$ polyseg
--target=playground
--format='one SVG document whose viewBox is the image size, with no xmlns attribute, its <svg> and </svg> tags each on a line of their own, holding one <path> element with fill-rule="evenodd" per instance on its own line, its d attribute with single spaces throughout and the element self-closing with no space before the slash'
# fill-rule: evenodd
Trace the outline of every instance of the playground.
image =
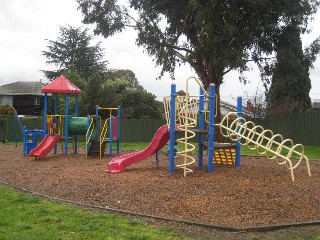
<svg viewBox="0 0 320 240">
<path fill-rule="evenodd" d="M 279 167 L 276 162 L 271 161 L 264 157 L 242 157 L 242 166 L 238 169 L 231 165 L 218 165 L 213 173 L 206 173 L 205 164 L 203 169 L 193 168 L 194 172 L 185 178 L 181 176 L 183 170 L 177 170 L 173 175 L 167 171 L 168 162 L 166 154 L 159 154 L 159 167 L 157 167 L 153 156 L 127 168 L 125 172 L 118 174 L 107 174 L 101 170 L 113 158 L 109 156 L 104 159 L 95 158 L 85 159 L 85 149 L 79 146 L 78 155 L 72 154 L 66 156 L 60 153 L 56 155 L 49 153 L 47 157 L 36 161 L 32 158 L 22 156 L 14 145 L 1 145 L 0 167 L 0 180 L 16 186 L 25 188 L 49 196 L 112 209 L 116 209 L 157 216 L 216 225 L 223 225 L 241 228 L 279 224 L 316 221 L 320 219 L 320 163 L 316 161 L 310 161 L 313 176 L 309 177 L 305 172 L 305 168 L 298 168 L 295 172 L 296 181 L 291 181 L 286 168 Z M 122 150 L 121 154 L 130 153 Z M 167 222 L 168 227 L 172 224 Z"/>
<path fill-rule="evenodd" d="M 200 82 L 194 78 L 188 78 L 186 96 L 176 97 L 175 83 L 171 87 L 171 95 L 163 100 L 167 123 L 158 129 L 147 148 L 136 151 L 120 150 L 120 108 L 108 108 L 95 106 L 95 115 L 78 117 L 77 95 L 81 90 L 62 76 L 41 90 L 45 93 L 44 130 L 29 130 L 22 127 L 15 110 L 12 109 L 23 133 L 23 155 L 15 145 L 0 145 L 1 182 L 50 197 L 82 204 L 91 205 L 116 212 L 128 212 L 145 217 L 159 218 L 190 223 L 194 226 L 233 231 L 262 230 L 288 224 L 320 223 L 320 184 L 318 180 L 320 174 L 319 161 L 309 161 L 304 152 L 304 146 L 261 127 L 242 117 L 242 104 L 240 97 L 237 102 L 237 112 L 228 113 L 219 124 L 214 122 L 215 104 L 215 92 L 214 85 L 210 86 L 210 93 L 205 92 Z M 54 114 L 47 114 L 47 93 L 60 94 L 65 94 L 65 115 L 60 115 L 57 111 L 57 101 L 55 101 Z M 245 145 L 262 155 L 270 153 L 269 157 L 262 156 L 256 157 L 240 156 L 240 145 Z M 195 80 L 200 85 L 200 96 L 190 96 L 188 92 L 188 80 Z M 215 143 L 214 138 L 214 126 L 218 126 L 223 136 L 230 139 L 229 143 Z M 76 96 L 75 115 L 68 116 L 68 104 L 69 94 Z M 85 135 L 85 147 L 78 146 L 78 135 Z M 198 134 L 198 150 L 190 140 Z M 169 141 L 169 150 L 168 155 L 161 150 Z M 116 144 L 116 156 L 112 156 L 112 141 Z M 103 110 L 107 116 L 103 124 L 101 116 Z M 183 146 L 180 150 L 174 151 L 177 143 Z M 42 139 L 40 143 L 36 139 L 39 133 Z M 56 88 L 63 85 L 66 89 Z M 60 151 L 57 144 L 61 144 Z"/>
</svg>

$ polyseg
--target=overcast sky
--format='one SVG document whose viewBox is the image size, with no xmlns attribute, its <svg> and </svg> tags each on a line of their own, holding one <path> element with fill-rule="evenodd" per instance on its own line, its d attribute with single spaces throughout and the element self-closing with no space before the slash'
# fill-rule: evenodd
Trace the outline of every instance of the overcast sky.
<svg viewBox="0 0 320 240">
<path fill-rule="evenodd" d="M 68 24 L 74 27 L 82 26 L 81 20 L 82 18 L 81 14 L 77 9 L 77 5 L 76 0 L 0 0 L 0 85 L 10 83 L 17 81 L 36 81 L 40 79 L 45 79 L 43 75 L 39 70 L 49 68 L 45 64 L 45 58 L 41 56 L 41 51 L 46 49 L 47 42 L 44 39 L 56 40 L 59 32 L 59 26 L 65 26 Z M 108 67 L 118 69 L 130 69 L 135 73 L 140 83 L 147 91 L 151 92 L 157 96 L 159 100 L 164 96 L 169 95 L 171 80 L 167 75 L 161 80 L 156 80 L 159 73 L 160 69 L 155 68 L 151 57 L 144 53 L 142 48 L 136 47 L 135 42 L 136 33 L 131 30 L 107 39 L 100 37 L 96 37 L 96 39 L 102 41 L 102 46 L 105 50 L 105 55 L 106 59 L 109 63 Z M 221 89 L 221 93 L 222 99 L 232 103 L 233 99 L 239 96 L 247 94 L 253 95 L 257 89 L 262 87 L 259 81 L 259 75 L 257 71 L 253 71 L 247 75 L 251 84 L 244 86 L 238 82 L 238 73 L 234 72 L 227 75 Z M 315 64 L 315 68 L 311 72 L 312 87 L 310 95 L 312 99 L 320 99 L 320 57 Z M 176 81 L 178 90 L 185 89 L 185 80 L 190 76 L 195 74 L 189 66 L 182 66 L 176 70 Z M 320 35 L 320 28 L 312 27 L 313 33 L 303 37 L 303 44 L 307 46 L 315 37 Z M 320 14 L 318 13 L 315 20 L 310 26 L 319 26 L 320 20 Z M 198 92 L 198 88 L 194 87 L 194 92 Z"/>
</svg>

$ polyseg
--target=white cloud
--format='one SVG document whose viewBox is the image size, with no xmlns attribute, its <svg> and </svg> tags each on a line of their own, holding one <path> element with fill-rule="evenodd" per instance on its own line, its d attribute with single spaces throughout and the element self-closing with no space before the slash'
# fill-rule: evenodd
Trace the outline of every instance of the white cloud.
<svg viewBox="0 0 320 240">
<path fill-rule="evenodd" d="M 38 70 L 45 68 L 45 60 L 41 55 L 41 51 L 46 49 L 46 43 L 45 39 L 54 39 L 58 36 L 59 27 L 68 24 L 75 26 L 81 26 L 81 14 L 76 11 L 77 5 L 75 1 L 71 1 L 57 0 L 53 1 L 47 0 L 18 0 L 2 1 L 0 11 L 0 49 L 1 53 L 0 58 L 0 80 L 1 84 L 17 81 L 34 81 L 43 78 L 43 74 Z"/>
</svg>

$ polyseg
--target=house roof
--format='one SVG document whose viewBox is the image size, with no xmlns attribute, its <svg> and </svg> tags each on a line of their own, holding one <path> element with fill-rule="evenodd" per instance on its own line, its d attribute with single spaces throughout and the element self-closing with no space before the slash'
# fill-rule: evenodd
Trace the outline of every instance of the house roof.
<svg viewBox="0 0 320 240">
<path fill-rule="evenodd" d="M 17 81 L 19 82 L 16 82 L 0 86 L 0 95 L 42 95 L 41 90 L 43 88 L 45 84 L 39 81 L 26 82 L 22 81 Z"/>
<path fill-rule="evenodd" d="M 73 94 L 77 94 L 81 92 L 81 90 L 74 84 L 68 79 L 65 76 L 61 75 L 61 76 L 57 78 L 42 88 L 41 92 L 46 93 L 56 93 Z"/>
<path fill-rule="evenodd" d="M 225 101 L 221 100 L 220 101 L 220 105 L 222 112 L 225 108 L 225 113 L 223 114 L 226 114 L 231 111 L 237 112 L 237 106 L 229 103 Z M 242 108 L 242 112 L 243 114 L 251 117 L 253 115 L 252 112 L 247 109 L 243 106 Z M 186 92 L 182 90 L 179 90 L 179 91 L 175 93 L 179 96 L 186 96 Z"/>
<path fill-rule="evenodd" d="M 235 111 L 236 113 L 237 109 L 237 106 L 224 101 L 220 100 L 220 106 L 230 110 L 231 111 Z M 244 105 L 242 108 L 242 113 L 248 116 L 251 116 L 252 114 L 253 113 L 245 109 Z"/>
<path fill-rule="evenodd" d="M 312 109 L 315 110 L 320 110 L 320 99 L 314 99 L 312 105 Z"/>
</svg>

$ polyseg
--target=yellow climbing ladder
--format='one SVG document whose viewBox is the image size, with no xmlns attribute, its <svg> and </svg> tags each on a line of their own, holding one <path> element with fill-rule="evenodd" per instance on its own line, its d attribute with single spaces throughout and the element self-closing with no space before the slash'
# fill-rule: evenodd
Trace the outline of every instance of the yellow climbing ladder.
<svg viewBox="0 0 320 240">
<path fill-rule="evenodd" d="M 311 172 L 308 158 L 304 155 L 304 146 L 301 144 L 294 144 L 291 139 L 284 139 L 282 135 L 278 134 L 274 134 L 271 130 L 267 129 L 265 130 L 261 125 L 256 125 L 251 121 L 247 121 L 243 117 L 239 117 L 239 115 L 235 112 L 230 112 L 224 117 L 220 123 L 215 125 L 220 126 L 220 131 L 223 136 L 229 138 L 233 141 L 239 141 L 241 145 L 246 145 L 249 149 L 254 150 L 263 155 L 267 154 L 271 154 L 271 156 L 266 156 L 270 159 L 275 159 L 279 165 L 286 165 L 290 171 L 291 175 L 292 181 L 294 181 L 294 174 L 293 170 L 298 167 L 302 160 L 305 160 L 307 168 L 308 175 L 311 176 Z M 299 159 L 294 165 L 290 159 L 294 153 Z"/>
</svg>

